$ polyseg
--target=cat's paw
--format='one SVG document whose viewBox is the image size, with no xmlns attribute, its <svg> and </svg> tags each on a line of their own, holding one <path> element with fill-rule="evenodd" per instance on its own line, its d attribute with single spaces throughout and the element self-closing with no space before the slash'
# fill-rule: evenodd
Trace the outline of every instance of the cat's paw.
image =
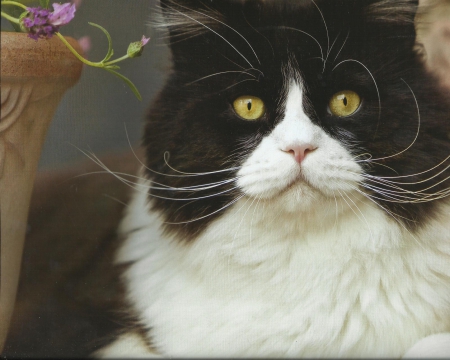
<svg viewBox="0 0 450 360">
<path fill-rule="evenodd" d="M 426 337 L 418 342 L 411 348 L 406 353 L 403 358 L 450 358 L 450 333 L 441 333 Z"/>
</svg>

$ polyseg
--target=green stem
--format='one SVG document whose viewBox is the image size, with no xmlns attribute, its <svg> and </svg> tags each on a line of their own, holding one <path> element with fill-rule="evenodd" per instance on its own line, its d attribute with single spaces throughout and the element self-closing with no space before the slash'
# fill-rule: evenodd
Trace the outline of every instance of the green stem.
<svg viewBox="0 0 450 360">
<path fill-rule="evenodd" d="M 1 5 L 14 5 L 20 7 L 21 7 L 25 10 L 27 10 L 27 7 L 24 5 L 15 1 L 8 1 L 4 0 L 6 1 L 1 1 Z M 3 16 L 3 13 L 2 14 Z"/>
<path fill-rule="evenodd" d="M 5 18 L 11 22 L 16 24 L 20 24 L 19 19 L 17 19 L 9 15 L 2 11 L 1 12 L 1 16 Z"/>
<path fill-rule="evenodd" d="M 125 55 L 121 57 L 111 61 L 104 63 L 105 66 L 108 66 L 127 59 L 130 57 L 127 55 Z"/>
<path fill-rule="evenodd" d="M 67 47 L 80 61 L 87 65 L 94 67 L 102 68 L 105 66 L 101 63 L 97 63 L 89 61 L 82 57 L 59 32 L 55 32 L 58 37 Z"/>
</svg>

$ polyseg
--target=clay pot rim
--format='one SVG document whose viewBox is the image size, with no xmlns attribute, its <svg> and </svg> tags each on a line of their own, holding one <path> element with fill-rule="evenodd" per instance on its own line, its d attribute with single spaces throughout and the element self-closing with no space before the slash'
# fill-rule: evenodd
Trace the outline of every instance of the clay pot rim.
<svg viewBox="0 0 450 360">
<path fill-rule="evenodd" d="M 79 78 L 81 74 L 83 63 L 76 58 L 64 44 L 60 39 L 54 36 L 50 39 L 40 39 L 37 41 L 32 39 L 25 33 L 1 31 L 1 75 L 2 81 L 7 79 L 32 78 L 45 78 L 51 81 L 56 78 L 64 78 L 69 79 L 75 83 Z M 69 37 L 65 37 L 68 42 L 82 55 L 82 50 L 76 39 Z"/>
</svg>

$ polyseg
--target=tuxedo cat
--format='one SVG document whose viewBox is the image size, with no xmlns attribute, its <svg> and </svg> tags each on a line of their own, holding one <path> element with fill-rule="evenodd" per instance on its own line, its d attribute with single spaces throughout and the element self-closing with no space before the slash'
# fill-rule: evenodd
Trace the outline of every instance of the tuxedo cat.
<svg viewBox="0 0 450 360">
<path fill-rule="evenodd" d="M 416 0 L 162 0 L 161 19 L 155 26 L 168 28 L 174 71 L 150 111 L 143 140 L 147 156 L 120 231 L 124 240 L 115 260 L 126 267 L 123 276 L 130 311 L 138 320 L 137 330 L 130 330 L 95 355 L 105 357 L 123 356 L 310 357 L 358 357 L 449 356 L 450 350 L 450 105 L 435 78 L 424 69 L 421 49 L 416 42 L 414 19 L 419 5 Z"/>
</svg>

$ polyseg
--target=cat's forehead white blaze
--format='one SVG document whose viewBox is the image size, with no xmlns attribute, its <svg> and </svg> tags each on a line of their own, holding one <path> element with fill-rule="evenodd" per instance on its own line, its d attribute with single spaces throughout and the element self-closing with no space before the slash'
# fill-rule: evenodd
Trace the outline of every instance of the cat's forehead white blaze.
<svg viewBox="0 0 450 360">
<path fill-rule="evenodd" d="M 317 126 L 312 123 L 309 117 L 304 110 L 304 91 L 302 85 L 295 81 L 291 81 L 288 89 L 288 93 L 284 111 L 284 116 L 282 120 L 274 130 L 272 134 L 279 144 L 281 150 L 286 151 L 291 147 L 306 145 L 311 145 L 316 148 L 320 140 L 322 130 Z"/>
<path fill-rule="evenodd" d="M 305 111 L 305 102 L 304 89 L 300 81 L 291 80 L 288 87 L 282 119 L 268 136 L 266 136 L 245 162 L 238 174 L 238 185 L 247 195 L 262 198 L 271 198 L 288 189 L 292 189 L 292 193 L 303 195 L 302 204 L 307 208 L 306 194 L 317 191 L 328 196 L 335 196 L 335 191 L 353 192 L 360 180 L 361 167 L 354 161 L 352 156 L 339 141 L 332 138 L 319 126 L 312 121 Z M 292 208 L 298 209 L 298 202 L 292 204 Z M 304 152 L 299 157 L 298 152 Z"/>
</svg>

